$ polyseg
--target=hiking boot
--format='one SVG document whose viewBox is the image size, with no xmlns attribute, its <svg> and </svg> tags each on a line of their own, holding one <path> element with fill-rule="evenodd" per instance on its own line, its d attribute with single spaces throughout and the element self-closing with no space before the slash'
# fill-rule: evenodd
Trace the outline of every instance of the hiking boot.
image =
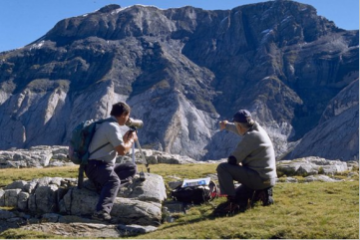
<svg viewBox="0 0 360 240">
<path fill-rule="evenodd" d="M 236 188 L 236 200 L 239 205 L 240 205 L 241 209 L 242 212 L 246 210 L 249 202 L 251 202 L 251 200 L 253 196 L 254 190 L 242 184 L 240 186 Z"/>
<path fill-rule="evenodd" d="M 272 204 L 274 203 L 273 196 L 272 198 L 273 194 L 272 187 L 269 188 L 260 190 L 256 190 L 254 193 L 253 197 L 251 201 L 252 205 L 253 205 L 258 201 L 262 201 L 263 206 L 267 206 Z"/>
<path fill-rule="evenodd" d="M 96 211 L 98 212 L 94 212 L 91 217 L 92 219 L 102 221 L 108 222 L 112 219 L 110 214 L 103 211 Z"/>
<path fill-rule="evenodd" d="M 240 205 L 234 202 L 225 202 L 218 205 L 218 206 L 213 212 L 214 215 L 217 216 L 221 216 L 232 215 L 240 212 L 243 210 L 244 212 L 244 209 L 240 207 Z"/>
<path fill-rule="evenodd" d="M 239 212 L 243 212 L 245 211 L 247 206 L 245 205 L 243 205 L 238 202 L 237 202 L 235 198 L 231 196 L 228 196 L 228 200 L 225 202 L 218 205 L 218 206 L 213 212 L 214 215 L 217 216 L 233 215 L 239 213 Z"/>
<path fill-rule="evenodd" d="M 130 178 L 121 179 L 121 182 L 120 187 L 127 187 L 133 183 L 133 179 L 132 177 L 128 177 Z"/>
</svg>

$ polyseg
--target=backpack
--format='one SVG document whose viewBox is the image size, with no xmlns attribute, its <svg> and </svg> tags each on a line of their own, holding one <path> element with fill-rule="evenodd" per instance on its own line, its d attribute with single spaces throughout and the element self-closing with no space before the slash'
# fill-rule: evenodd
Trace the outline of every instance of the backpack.
<svg viewBox="0 0 360 240">
<path fill-rule="evenodd" d="M 72 132 L 69 147 L 69 153 L 68 157 L 73 163 L 82 165 L 86 165 L 89 159 L 90 155 L 104 147 L 110 143 L 107 143 L 99 147 L 90 153 L 89 151 L 89 147 L 96 130 L 96 125 L 104 122 L 108 122 L 115 121 L 115 120 L 111 118 L 109 119 L 103 119 L 96 121 L 92 120 L 94 119 L 84 121 L 77 125 Z"/>
<path fill-rule="evenodd" d="M 104 147 L 111 143 L 107 143 L 99 147 L 93 151 L 89 153 L 89 147 L 96 130 L 96 125 L 105 122 L 115 122 L 116 120 L 112 118 L 103 119 L 96 121 L 92 120 L 94 119 L 84 121 L 77 125 L 72 132 L 69 147 L 69 151 L 68 158 L 74 163 L 79 165 L 78 182 L 78 188 L 81 189 L 83 181 L 84 173 L 84 167 L 88 162 L 90 155 L 94 153 Z"/>
<path fill-rule="evenodd" d="M 171 196 L 176 200 L 188 204 L 192 203 L 193 204 L 199 204 L 213 200 L 218 195 L 218 191 L 215 183 L 208 178 L 198 179 L 187 180 L 189 179 L 184 180 L 182 184 L 173 190 L 172 189 Z"/>
</svg>

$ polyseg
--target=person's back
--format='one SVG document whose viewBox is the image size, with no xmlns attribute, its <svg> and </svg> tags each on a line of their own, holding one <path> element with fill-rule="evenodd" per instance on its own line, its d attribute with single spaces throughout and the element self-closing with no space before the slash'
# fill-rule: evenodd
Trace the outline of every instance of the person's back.
<svg viewBox="0 0 360 240">
<path fill-rule="evenodd" d="M 100 146 L 105 146 L 100 149 L 92 154 L 91 153 L 90 159 L 95 159 L 110 163 L 115 163 L 116 158 L 118 154 L 116 153 L 115 147 L 121 145 L 119 144 L 124 144 L 123 139 L 121 132 L 120 126 L 114 117 L 110 117 L 109 120 L 97 126 L 96 131 L 89 147 L 89 151 L 92 152 Z"/>
<path fill-rule="evenodd" d="M 255 122 L 253 126 L 243 137 L 242 141 L 249 144 L 247 146 L 251 151 L 249 155 L 242 161 L 243 166 L 246 166 L 258 172 L 261 177 L 265 179 L 273 178 L 277 178 L 276 169 L 275 154 L 272 142 L 269 137 L 265 130 L 256 122 Z"/>
</svg>

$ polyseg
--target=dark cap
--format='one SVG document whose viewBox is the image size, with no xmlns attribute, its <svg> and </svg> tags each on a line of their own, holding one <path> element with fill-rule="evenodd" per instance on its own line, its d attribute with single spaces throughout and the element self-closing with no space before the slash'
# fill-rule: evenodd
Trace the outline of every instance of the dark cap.
<svg viewBox="0 0 360 240">
<path fill-rule="evenodd" d="M 251 114 L 248 110 L 244 109 L 240 109 L 233 117 L 233 121 L 236 122 L 245 123 L 249 123 L 251 119 L 252 119 Z"/>
</svg>

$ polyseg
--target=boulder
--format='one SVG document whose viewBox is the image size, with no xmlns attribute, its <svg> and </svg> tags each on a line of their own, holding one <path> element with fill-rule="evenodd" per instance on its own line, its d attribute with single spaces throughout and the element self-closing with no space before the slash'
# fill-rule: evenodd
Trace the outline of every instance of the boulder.
<svg viewBox="0 0 360 240">
<path fill-rule="evenodd" d="M 125 198 L 121 198 L 117 197 L 111 214 L 118 223 L 131 224 L 136 224 L 144 226 L 148 225 L 155 226 L 159 226 L 161 222 L 162 216 L 162 208 L 161 203 L 151 202 L 147 202 Z"/>
<path fill-rule="evenodd" d="M 119 197 L 130 198 L 139 200 L 143 201 L 156 202 L 161 203 L 167 198 L 166 191 L 163 178 L 158 175 L 150 173 L 144 173 L 146 180 L 142 182 L 134 181 L 123 188 L 121 188 L 118 194 Z"/>
<path fill-rule="evenodd" d="M 4 189 L 23 189 L 24 187 L 27 183 L 27 182 L 22 180 L 19 180 L 15 181 L 12 183 L 6 186 Z"/>
<path fill-rule="evenodd" d="M 95 191 L 91 191 L 87 189 L 79 189 L 75 187 L 71 188 L 70 188 L 59 203 L 60 213 L 63 213 L 73 215 L 80 215 L 85 214 L 90 215 L 95 211 L 95 207 L 97 203 L 99 196 Z"/>
<path fill-rule="evenodd" d="M 42 185 L 40 184 L 36 189 L 34 195 L 33 193 L 34 198 L 29 199 L 33 199 L 35 204 L 29 204 L 29 209 L 34 212 L 38 211 L 40 212 L 49 213 L 57 211 L 58 207 L 57 198 L 58 185 L 52 184 L 46 185 Z"/>
<path fill-rule="evenodd" d="M 308 157 L 291 160 L 282 160 L 277 162 L 277 171 L 284 174 L 288 176 L 299 175 L 307 176 L 308 175 L 322 174 L 331 175 L 349 170 L 348 169 L 347 163 L 339 160 L 328 160 L 323 158 L 313 157 Z"/>
<path fill-rule="evenodd" d="M 1 197 L 4 199 L 2 203 L 4 204 L 1 206 L 12 207 L 17 207 L 18 199 L 18 195 L 21 191 L 21 189 L 7 189 L 6 191 L 5 189 L 4 195 Z"/>
<path fill-rule="evenodd" d="M 30 208 L 28 208 L 28 203 L 30 196 L 30 194 L 26 192 L 23 191 L 19 193 L 18 197 L 18 201 L 17 205 L 18 209 L 23 210 L 21 211 L 26 211 Z"/>
</svg>

